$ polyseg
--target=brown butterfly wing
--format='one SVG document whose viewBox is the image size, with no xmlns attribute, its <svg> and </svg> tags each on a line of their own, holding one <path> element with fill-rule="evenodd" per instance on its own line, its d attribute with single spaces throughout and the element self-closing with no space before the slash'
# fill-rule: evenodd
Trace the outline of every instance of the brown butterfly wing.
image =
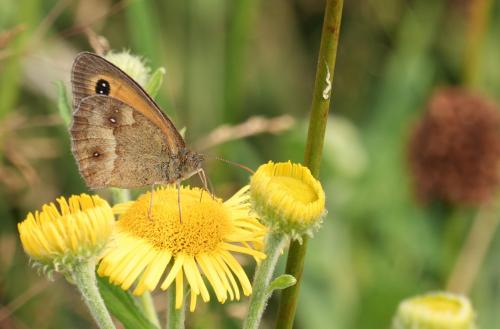
<svg viewBox="0 0 500 329">
<path fill-rule="evenodd" d="M 114 187 L 127 188 L 141 187 L 155 183 L 166 183 L 170 181 L 167 168 L 172 156 L 169 144 L 159 128 L 140 112 L 121 101 L 108 96 L 95 95 L 81 99 L 78 109 L 73 113 L 73 122 L 70 129 L 72 150 L 81 174 L 90 188 Z"/>
<path fill-rule="evenodd" d="M 145 91 L 135 81 L 119 68 L 98 55 L 87 52 L 82 52 L 75 59 L 72 69 L 72 75 L 71 79 L 74 99 L 74 108 L 77 109 L 81 104 L 82 100 L 89 96 L 100 94 L 109 96 L 131 106 L 139 112 L 153 124 L 159 128 L 161 132 L 165 137 L 168 145 L 173 154 L 177 154 L 179 150 L 185 148 L 184 141 L 171 121 Z M 104 88 L 101 88 L 100 84 L 104 84 Z"/>
</svg>

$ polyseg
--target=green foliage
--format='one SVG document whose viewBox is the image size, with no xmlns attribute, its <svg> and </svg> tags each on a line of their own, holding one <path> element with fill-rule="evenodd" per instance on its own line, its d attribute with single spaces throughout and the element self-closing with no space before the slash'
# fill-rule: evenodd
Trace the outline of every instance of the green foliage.
<svg viewBox="0 0 500 329">
<path fill-rule="evenodd" d="M 58 99 L 57 104 L 59 112 L 60 115 L 67 127 L 70 125 L 72 118 L 71 120 L 72 111 L 71 102 L 69 99 L 65 85 L 63 81 L 56 81 L 55 83 L 58 93 Z"/>
<path fill-rule="evenodd" d="M 139 307 L 139 306 L 131 295 L 123 290 L 119 287 L 110 283 L 108 279 L 103 277 L 97 276 L 99 289 L 106 305 L 111 314 L 115 317 L 128 329 L 157 329 L 157 327 L 149 321 Z"/>
<path fill-rule="evenodd" d="M 6 58 L 1 62 L 0 87 L 0 121 L 8 112 L 13 111 L 21 90 L 20 85 L 22 81 L 21 74 L 21 64 L 18 56 L 14 55 Z M 5 21 L 10 22 L 10 26 L 3 26 L 3 19 L 0 25 L 0 30 L 12 28 L 17 24 L 22 23 L 26 26 L 28 31 L 21 32 L 19 36 L 11 41 L 11 45 L 10 49 L 14 54 L 24 52 L 28 42 L 30 33 L 33 33 L 35 24 L 37 23 L 41 15 L 40 3 L 37 1 L 30 0 L 11 4 L 14 9 L 11 13 L 15 17 L 5 17 Z M 2 7 L 5 5 L 2 2 Z"/>
<path fill-rule="evenodd" d="M 163 67 L 159 67 L 161 68 L 156 69 L 151 76 L 145 88 L 149 95 L 154 99 L 157 95 L 163 83 L 164 76 L 166 72 L 166 71 Z"/>
<path fill-rule="evenodd" d="M 272 294 L 274 290 L 282 290 L 292 286 L 295 285 L 295 284 L 297 280 L 291 275 L 287 274 L 283 274 L 273 280 L 269 285 L 268 290 L 268 294 Z"/>
</svg>

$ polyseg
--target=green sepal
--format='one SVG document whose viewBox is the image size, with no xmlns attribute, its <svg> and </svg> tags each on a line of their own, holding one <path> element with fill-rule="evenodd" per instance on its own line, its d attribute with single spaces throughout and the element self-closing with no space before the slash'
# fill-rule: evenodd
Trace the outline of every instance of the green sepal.
<svg viewBox="0 0 500 329">
<path fill-rule="evenodd" d="M 58 104 L 57 102 L 59 113 L 64 122 L 65 122 L 66 126 L 69 126 L 71 122 L 72 110 L 71 105 L 64 82 L 60 80 L 54 82 L 58 91 Z"/>
<path fill-rule="evenodd" d="M 297 281 L 295 277 L 291 275 L 287 274 L 283 274 L 275 279 L 271 282 L 268 288 L 268 294 L 273 294 L 271 293 L 275 290 L 282 290 L 290 287 L 296 284 Z"/>
<path fill-rule="evenodd" d="M 154 73 L 151 76 L 145 87 L 145 89 L 150 96 L 154 99 L 157 95 L 161 87 L 163 82 L 163 78 L 166 72 L 165 68 L 161 67 L 157 69 L 156 69 Z"/>
<path fill-rule="evenodd" d="M 158 329 L 155 325 L 150 322 L 146 317 L 139 306 L 131 295 L 127 292 L 123 290 L 118 286 L 109 283 L 109 278 L 101 277 L 97 275 L 98 285 L 101 295 L 108 309 L 113 316 L 121 322 L 126 329 Z"/>
</svg>

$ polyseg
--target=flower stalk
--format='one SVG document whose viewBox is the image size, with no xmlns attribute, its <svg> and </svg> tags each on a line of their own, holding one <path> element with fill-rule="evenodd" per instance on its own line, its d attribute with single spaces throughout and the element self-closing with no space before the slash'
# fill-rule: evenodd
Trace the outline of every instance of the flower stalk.
<svg viewBox="0 0 500 329">
<path fill-rule="evenodd" d="M 468 294 L 473 286 L 480 270 L 491 243 L 499 226 L 499 221 L 497 215 L 500 208 L 500 199 L 497 193 L 494 200 L 481 206 L 466 237 L 447 283 L 446 290 L 451 292 Z"/>
<path fill-rule="evenodd" d="M 141 295 L 139 299 L 142 306 L 143 311 L 146 318 L 158 328 L 161 328 L 159 319 L 155 309 L 154 301 L 150 292 L 146 292 Z"/>
<path fill-rule="evenodd" d="M 176 293 L 177 288 L 173 286 L 168 289 L 167 310 L 167 322 L 166 329 L 185 329 L 185 301 L 183 301 L 181 307 L 177 309 L 176 306 L 176 298 L 177 300 Z"/>
<path fill-rule="evenodd" d="M 319 174 L 327 120 L 330 103 L 331 89 L 333 81 L 336 56 L 338 44 L 341 19 L 343 4 L 343 0 L 327 0 L 321 38 L 320 48 L 317 66 L 316 77 L 312 100 L 308 136 L 306 146 L 304 163 L 310 169 L 313 176 L 317 178 Z M 308 238 L 304 237 L 302 243 L 292 240 L 287 261 L 286 272 L 297 279 L 297 283 L 293 286 L 283 291 L 277 318 L 276 329 L 291 329 L 293 325 L 300 287 Z"/>
<path fill-rule="evenodd" d="M 258 265 L 253 282 L 253 292 L 251 296 L 248 315 L 243 326 L 244 329 L 258 329 L 268 299 L 273 291 L 269 289 L 271 279 L 279 256 L 283 246 L 287 238 L 286 234 L 275 232 L 270 232 L 267 236 L 265 246 L 265 254 L 268 256 Z"/>
<path fill-rule="evenodd" d="M 96 279 L 95 270 L 95 260 L 90 260 L 88 261 L 80 262 L 74 265 L 71 275 L 72 280 L 77 287 L 94 320 L 101 329 L 115 329 L 115 328 L 110 315 L 99 292 Z"/>
<path fill-rule="evenodd" d="M 463 75 L 463 80 L 464 84 L 470 87 L 474 87 L 478 84 L 481 61 L 481 53 L 483 49 L 483 44 L 488 30 L 488 26 L 491 15 L 492 0 L 477 0 L 470 2 L 470 10 L 467 25 L 464 52 Z"/>
</svg>

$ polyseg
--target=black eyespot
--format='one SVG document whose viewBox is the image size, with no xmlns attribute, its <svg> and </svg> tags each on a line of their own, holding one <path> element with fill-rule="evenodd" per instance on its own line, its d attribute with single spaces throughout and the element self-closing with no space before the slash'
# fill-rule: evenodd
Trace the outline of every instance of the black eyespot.
<svg viewBox="0 0 500 329">
<path fill-rule="evenodd" d="M 96 84 L 95 89 L 96 93 L 98 94 L 105 95 L 109 95 L 110 91 L 110 86 L 109 82 L 103 79 L 99 79 Z"/>
<path fill-rule="evenodd" d="M 94 158 L 95 157 L 99 157 L 100 155 L 100 153 L 96 151 L 96 152 L 93 153 Z"/>
<path fill-rule="evenodd" d="M 109 120 L 112 124 L 116 124 L 117 122 L 116 118 L 112 117 L 110 117 Z"/>
</svg>

